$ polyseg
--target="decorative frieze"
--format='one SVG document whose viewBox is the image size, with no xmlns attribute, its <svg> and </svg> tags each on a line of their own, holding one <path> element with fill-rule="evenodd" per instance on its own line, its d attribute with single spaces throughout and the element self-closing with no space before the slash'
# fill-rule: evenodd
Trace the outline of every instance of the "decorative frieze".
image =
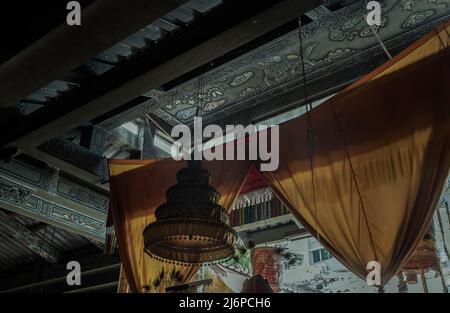
<svg viewBox="0 0 450 313">
<path fill-rule="evenodd" d="M 81 196 L 76 197 L 72 187 L 64 190 L 61 194 L 66 191 L 75 198 L 81 199 L 77 202 L 79 207 L 82 199 L 88 201 L 93 207 L 92 202 L 97 204 L 95 210 L 85 208 L 82 213 L 77 209 L 69 207 L 67 200 L 62 200 L 56 203 L 57 198 L 57 194 L 46 197 L 47 191 L 44 194 L 42 189 L 29 187 L 17 182 L 10 180 L 0 176 L 0 207 L 4 208 L 49 224 L 57 226 L 99 241 L 104 242 L 105 238 L 105 229 L 106 225 L 108 198 L 102 195 L 94 194 L 92 190 L 89 197 Z M 90 215 L 86 214 L 89 210 L 93 213 Z M 63 181 L 69 186 L 68 180 Z M 82 189 L 84 193 L 89 189 Z M 101 201 L 96 198 L 101 196 Z"/>
<path fill-rule="evenodd" d="M 242 114 L 241 124 L 250 123 L 256 114 L 246 114 L 246 110 L 258 110 L 258 115 L 263 115 L 278 110 L 303 97 L 303 77 L 301 61 L 299 54 L 299 31 L 295 30 L 282 36 L 204 74 L 202 78 L 203 90 L 199 93 L 199 81 L 197 77 L 165 92 L 153 90 L 146 93 L 151 99 L 102 122 L 101 126 L 110 129 L 137 118 L 141 118 L 150 112 L 172 125 L 183 123 L 190 125 L 200 102 L 203 106 L 203 118 L 206 123 L 213 122 L 220 125 L 228 116 Z M 325 6 L 336 1 L 332 0 L 306 14 L 314 21 L 302 26 L 301 33 L 304 45 L 304 62 L 307 81 L 314 83 L 308 86 L 309 94 L 320 93 L 365 74 L 386 60 L 384 53 L 372 31 L 363 18 L 367 11 L 365 1 L 340 1 L 344 6 L 337 10 L 332 11 Z M 447 1 L 393 1 L 381 1 L 382 11 L 382 25 L 376 30 L 391 54 L 395 54 L 450 17 L 450 8 Z M 281 101 L 286 95 L 290 96 L 289 102 Z M 260 103 L 274 103 L 270 105 L 261 106 Z"/>
<path fill-rule="evenodd" d="M 58 221 L 68 226 L 74 227 L 78 229 L 96 236 L 100 237 L 101 241 L 104 241 L 105 227 L 106 221 L 102 221 L 96 220 L 87 216 L 66 208 L 57 205 L 51 204 L 49 208 L 48 216 L 53 220 Z"/>
<path fill-rule="evenodd" d="M 42 191 L 74 201 L 80 205 L 89 207 L 106 214 L 108 210 L 109 200 L 108 196 L 81 185 L 77 182 L 59 176 L 59 170 L 55 168 L 48 166 L 40 168 L 21 160 L 13 159 L 12 161 L 0 163 L 0 177 L 10 181 L 15 182 L 20 186 L 25 186 L 32 191 Z M 6 194 L 6 190 L 2 191 Z"/>
<path fill-rule="evenodd" d="M 31 190 L 18 186 L 12 186 L 7 184 L 3 182 L 0 182 L 0 199 L 7 201 L 9 201 L 15 203 L 21 203 L 31 194 Z"/>
<path fill-rule="evenodd" d="M 56 193 L 61 196 L 83 204 L 95 209 L 101 212 L 106 213 L 108 212 L 109 198 L 90 189 L 79 185 L 74 184 L 68 180 L 64 178 L 60 177 L 57 184 Z"/>
</svg>

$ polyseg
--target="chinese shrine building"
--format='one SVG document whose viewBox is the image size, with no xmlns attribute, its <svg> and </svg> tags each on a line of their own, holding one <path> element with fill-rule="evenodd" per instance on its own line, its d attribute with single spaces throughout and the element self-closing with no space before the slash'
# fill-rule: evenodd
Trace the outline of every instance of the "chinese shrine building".
<svg viewBox="0 0 450 313">
<path fill-rule="evenodd" d="M 379 0 L 379 20 L 368 21 L 371 10 L 363 0 L 176 0 L 136 0 L 132 6 L 121 0 L 81 0 L 81 25 L 67 25 L 67 8 L 19 2 L 5 14 L 21 17 L 2 28 L 6 38 L 0 52 L 0 292 L 48 293 L 57 292 L 234 292 L 327 293 L 379 292 L 394 293 L 447 293 L 450 286 L 450 94 L 445 85 L 450 83 L 450 0 Z M 194 130 L 194 118 L 201 117 L 203 124 L 225 129 L 227 125 L 251 125 L 277 149 L 278 165 L 275 171 L 262 171 L 260 165 L 267 161 L 259 154 L 252 159 L 201 161 L 201 165 L 174 159 L 175 127 Z M 240 142 L 251 147 L 252 133 L 240 138 L 231 133 L 201 142 L 203 151 L 230 151 L 230 144 Z M 370 286 L 366 265 L 372 261 L 380 263 L 379 280 Z M 81 284 L 71 273 L 80 270 Z"/>
</svg>

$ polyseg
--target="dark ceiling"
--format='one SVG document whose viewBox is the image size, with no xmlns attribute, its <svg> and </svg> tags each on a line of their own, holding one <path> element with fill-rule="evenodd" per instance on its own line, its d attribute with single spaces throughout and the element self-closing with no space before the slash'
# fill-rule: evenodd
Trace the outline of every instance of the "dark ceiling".
<svg viewBox="0 0 450 313">
<path fill-rule="evenodd" d="M 0 26 L 3 44 L 0 47 L 0 65 L 47 33 L 66 20 L 67 12 L 66 7 L 67 1 L 61 0 L 54 1 L 54 0 L 35 1 L 23 0 L 15 0 L 13 1 L 2 1 L 0 12 Z M 85 8 L 95 0 L 78 0 L 82 8 Z"/>
</svg>

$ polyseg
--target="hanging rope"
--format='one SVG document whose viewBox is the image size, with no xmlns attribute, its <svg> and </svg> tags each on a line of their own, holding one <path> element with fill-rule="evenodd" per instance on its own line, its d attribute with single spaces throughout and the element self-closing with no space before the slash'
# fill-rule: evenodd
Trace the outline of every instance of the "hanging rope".
<svg viewBox="0 0 450 313">
<path fill-rule="evenodd" d="M 199 88 L 198 92 L 199 94 L 198 96 L 199 100 L 196 115 L 199 116 L 199 111 L 200 113 L 200 118 L 203 114 L 203 90 L 204 86 L 203 81 L 204 77 L 204 72 L 203 67 L 200 67 L 199 84 Z"/>
<path fill-rule="evenodd" d="M 447 48 L 448 45 L 444 43 L 444 42 L 440 35 L 440 32 L 435 28 L 434 30 L 436 34 L 436 35 L 438 38 L 443 49 Z M 450 38 L 450 35 L 447 29 L 447 27 L 444 28 L 444 29 L 446 32 L 449 38 Z"/>
<path fill-rule="evenodd" d="M 390 53 L 389 52 L 381 39 L 378 34 L 376 29 L 369 23 L 367 23 L 372 32 L 376 38 L 378 42 L 382 48 L 389 59 L 392 59 L 392 57 Z M 364 15 L 364 18 L 367 22 L 367 15 Z"/>
<path fill-rule="evenodd" d="M 447 34 L 449 39 L 450 39 L 450 33 L 448 31 L 448 27 L 445 27 L 444 29 Z"/>
<path fill-rule="evenodd" d="M 376 261 L 378 261 L 378 257 L 376 251 L 374 242 L 370 227 L 368 221 L 367 216 L 360 189 L 352 162 L 348 151 L 347 146 L 342 128 L 338 118 L 338 116 L 334 106 L 334 102 L 329 102 L 332 109 L 333 115 L 337 125 L 338 131 L 340 135 L 342 142 L 345 155 L 350 167 L 352 177 L 355 184 L 356 189 L 363 214 L 364 220 L 366 224 L 374 255 Z M 392 58 L 374 29 L 369 25 L 377 38 L 381 46 L 382 46 L 389 58 Z M 382 289 L 379 290 L 383 289 L 382 286 L 378 286 Z"/>
<path fill-rule="evenodd" d="M 318 222 L 317 219 L 317 210 L 315 190 L 314 175 L 314 166 L 313 162 L 314 154 L 314 141 L 312 127 L 312 122 L 310 112 L 312 109 L 312 104 L 308 101 L 308 97 L 306 87 L 306 75 L 304 63 L 303 46 L 303 40 L 301 34 L 301 18 L 298 19 L 299 25 L 299 31 L 300 53 L 301 60 L 302 66 L 304 89 L 304 94 L 305 102 L 307 102 L 306 114 L 307 120 L 307 132 L 308 150 L 310 161 L 311 175 L 313 194 L 314 210 L 314 214 L 316 222 L 316 232 L 317 238 L 320 244 L 320 237 L 317 227 Z M 378 259 L 371 231 L 369 227 L 368 221 L 363 201 L 359 186 L 357 181 L 355 172 L 348 152 L 343 133 L 342 128 L 340 124 L 334 107 L 333 102 L 330 103 L 332 111 L 338 127 L 338 131 L 341 137 L 346 158 L 348 161 L 350 166 L 352 177 L 355 183 L 357 192 L 365 221 L 367 226 L 370 239 L 375 259 L 378 260 Z"/>
<path fill-rule="evenodd" d="M 374 255 L 377 261 L 378 259 L 375 248 L 375 246 L 372 235 L 369 225 L 365 208 L 359 186 L 351 159 L 349 155 L 346 142 L 344 137 L 342 128 L 337 115 L 333 102 L 331 102 L 330 105 L 331 106 L 334 118 L 336 121 L 338 132 L 341 138 L 346 159 L 349 163 L 350 168 L 352 177 L 354 181 L 360 204 L 363 214 L 364 219 L 366 224 Z"/>
<path fill-rule="evenodd" d="M 198 79 L 198 96 L 197 94 L 198 100 L 196 110 L 195 117 L 202 117 L 203 115 L 203 76 L 204 72 L 203 67 L 202 65 L 199 70 L 200 70 L 200 73 Z M 192 137 L 193 147 L 193 149 L 192 154 L 198 147 L 194 137 Z"/>
<path fill-rule="evenodd" d="M 299 16 L 298 20 L 299 28 L 298 34 L 299 38 L 299 54 L 301 62 L 302 69 L 303 85 L 304 101 L 306 104 L 307 134 L 307 142 L 308 152 L 310 164 L 311 177 L 313 198 L 314 214 L 315 223 L 316 237 L 320 244 L 320 234 L 318 230 L 317 207 L 316 200 L 316 196 L 314 174 L 314 164 L 313 160 L 314 156 L 314 139 L 312 127 L 312 122 L 310 112 L 313 108 L 311 103 L 308 98 L 307 87 L 306 74 L 304 58 L 303 45 L 303 39 L 301 35 L 301 19 Z"/>
</svg>

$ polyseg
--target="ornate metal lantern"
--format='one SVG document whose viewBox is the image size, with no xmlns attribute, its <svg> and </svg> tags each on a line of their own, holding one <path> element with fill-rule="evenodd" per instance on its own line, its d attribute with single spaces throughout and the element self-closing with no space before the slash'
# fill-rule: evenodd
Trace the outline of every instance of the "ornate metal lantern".
<svg viewBox="0 0 450 313">
<path fill-rule="evenodd" d="M 188 166 L 180 170 L 177 174 L 177 184 L 169 188 L 166 192 L 167 202 L 158 207 L 155 212 L 156 222 L 149 224 L 143 232 L 144 238 L 145 252 L 151 256 L 163 261 L 186 265 L 208 263 L 228 258 L 234 254 L 234 246 L 236 239 L 236 234 L 229 224 L 229 219 L 226 209 L 218 204 L 220 195 L 216 189 L 209 184 L 209 172 L 201 166 L 201 161 L 188 161 Z"/>
</svg>

